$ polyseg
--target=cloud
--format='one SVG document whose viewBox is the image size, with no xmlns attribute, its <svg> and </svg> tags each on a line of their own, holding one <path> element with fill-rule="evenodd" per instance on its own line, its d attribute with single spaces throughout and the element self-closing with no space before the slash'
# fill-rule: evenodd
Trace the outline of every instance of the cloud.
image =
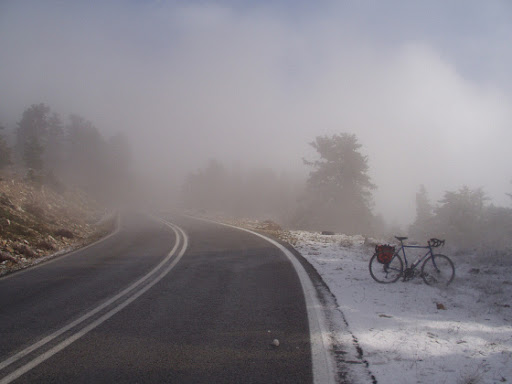
<svg viewBox="0 0 512 384">
<path fill-rule="evenodd" d="M 361 11 L 330 5 L 307 16 L 297 11 L 290 16 L 269 6 L 236 8 L 226 3 L 161 3 L 156 4 L 111 2 L 103 6 L 74 5 L 22 7 L 11 4 L 0 21 L 0 47 L 2 51 L 0 80 L 2 84 L 0 113 L 13 122 L 30 103 L 45 102 L 58 112 L 82 114 L 106 132 L 125 131 L 132 137 L 141 168 L 148 168 L 177 179 L 214 157 L 228 165 L 271 166 L 278 170 L 307 173 L 300 158 L 313 156 L 307 143 L 318 135 L 346 132 L 356 133 L 369 157 L 372 175 L 379 189 L 376 193 L 377 210 L 401 222 L 412 219 L 414 211 L 414 194 L 419 184 L 423 182 L 436 200 L 446 189 L 455 189 L 464 183 L 476 187 L 481 185 L 498 201 L 508 191 L 510 175 L 506 146 L 510 139 L 510 91 L 483 75 L 472 78 L 445 46 L 438 45 L 438 35 L 429 36 L 427 26 L 418 34 L 405 35 L 414 25 L 414 20 L 394 20 L 400 27 L 400 38 L 385 24 L 377 37 Z"/>
</svg>

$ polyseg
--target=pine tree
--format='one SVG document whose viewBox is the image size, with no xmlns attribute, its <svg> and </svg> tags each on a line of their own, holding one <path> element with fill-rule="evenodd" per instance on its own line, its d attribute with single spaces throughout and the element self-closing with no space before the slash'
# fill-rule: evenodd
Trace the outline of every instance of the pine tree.
<svg viewBox="0 0 512 384">
<path fill-rule="evenodd" d="M 44 149 L 39 142 L 38 138 L 32 137 L 27 140 L 24 145 L 23 160 L 26 166 L 31 169 L 38 171 L 41 171 L 43 168 L 43 161 L 42 157 Z"/>
<path fill-rule="evenodd" d="M 309 144 L 318 152 L 320 159 L 315 161 L 304 160 L 305 164 L 312 167 L 307 184 L 302 211 L 299 218 L 299 224 L 318 229 L 326 227 L 347 233 L 360 233 L 370 231 L 372 226 L 373 216 L 371 211 L 372 201 L 372 190 L 376 188 L 368 174 L 368 158 L 360 153 L 361 144 L 359 144 L 356 135 L 343 133 L 338 135 L 317 137 L 315 141 Z"/>
<path fill-rule="evenodd" d="M 104 139 L 97 128 L 89 121 L 77 115 L 71 115 L 69 118 L 70 121 L 66 128 L 67 133 L 66 138 L 67 147 L 66 160 L 66 168 L 67 176 L 73 183 L 77 183 L 83 187 L 87 187 L 92 192 L 96 193 L 100 188 L 101 184 L 105 182 L 108 176 L 107 145 Z"/>
<path fill-rule="evenodd" d="M 23 113 L 22 118 L 18 124 L 16 148 L 18 156 L 20 157 L 28 168 L 39 170 L 43 169 L 43 154 L 46 143 L 48 130 L 48 116 L 50 112 L 50 108 L 41 102 L 40 104 L 35 104 L 28 108 Z"/>
<path fill-rule="evenodd" d="M 11 164 L 11 150 L 2 136 L 0 136 L 0 169 L 1 169 Z M 0 130 L 4 130 L 4 126 L 0 126 Z"/>
<path fill-rule="evenodd" d="M 424 185 L 420 185 L 419 190 L 416 194 L 416 217 L 414 223 L 410 226 L 409 231 L 411 235 L 417 239 L 428 237 L 429 233 L 432 229 L 433 209 L 428 197 L 427 191 Z"/>
<path fill-rule="evenodd" d="M 54 112 L 49 117 L 47 121 L 47 126 L 46 143 L 44 153 L 44 159 L 45 167 L 52 172 L 61 168 L 64 160 L 64 132 L 62 120 L 58 114 Z"/>
<path fill-rule="evenodd" d="M 486 205 L 486 201 L 488 200 L 482 188 L 471 189 L 467 185 L 456 191 L 446 191 L 443 198 L 440 202 L 442 204 L 436 208 L 435 222 L 438 233 L 433 233 L 432 236 L 445 236 L 457 244 L 476 244 L 481 237 L 482 229 L 485 225 Z"/>
</svg>

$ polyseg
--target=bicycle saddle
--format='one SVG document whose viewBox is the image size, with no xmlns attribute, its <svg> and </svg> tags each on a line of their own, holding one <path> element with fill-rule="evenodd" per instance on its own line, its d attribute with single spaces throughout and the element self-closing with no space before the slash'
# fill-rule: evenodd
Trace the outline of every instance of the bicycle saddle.
<svg viewBox="0 0 512 384">
<path fill-rule="evenodd" d="M 403 237 L 395 236 L 396 239 L 400 241 L 406 240 L 409 238 L 407 237 Z"/>
</svg>

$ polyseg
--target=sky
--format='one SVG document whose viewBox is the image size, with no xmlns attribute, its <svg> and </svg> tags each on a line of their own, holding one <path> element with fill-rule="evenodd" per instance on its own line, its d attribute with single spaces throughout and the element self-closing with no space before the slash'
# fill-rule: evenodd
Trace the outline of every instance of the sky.
<svg viewBox="0 0 512 384">
<path fill-rule="evenodd" d="M 482 187 L 494 204 L 509 206 L 512 175 L 510 150 L 512 117 L 512 3 L 506 0 L 480 1 L 444 0 L 418 1 L 190 1 L 20 1 L 0 0 L 0 123 L 13 128 L 28 105 L 43 102 L 62 115 L 80 114 L 108 135 L 125 131 L 133 142 L 138 167 L 176 180 L 206 164 L 213 157 L 230 167 L 270 167 L 277 172 L 308 175 L 302 159 L 316 156 L 309 145 L 316 136 L 346 132 L 356 134 L 368 159 L 372 180 L 378 187 L 374 194 L 375 212 L 400 225 L 414 219 L 415 193 L 423 183 L 435 204 L 447 190 Z"/>
</svg>

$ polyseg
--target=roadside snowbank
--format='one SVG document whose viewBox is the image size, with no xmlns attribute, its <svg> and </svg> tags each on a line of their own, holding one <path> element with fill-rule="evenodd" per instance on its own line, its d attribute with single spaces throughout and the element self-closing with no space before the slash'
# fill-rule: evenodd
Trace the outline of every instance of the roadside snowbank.
<svg viewBox="0 0 512 384">
<path fill-rule="evenodd" d="M 295 238 L 294 246 L 318 271 L 336 298 L 340 309 L 348 322 L 351 331 L 358 339 L 371 372 L 380 384 L 440 383 L 457 383 L 464 384 L 512 382 L 512 266 L 482 265 L 477 266 L 459 257 L 452 257 L 456 267 L 456 278 L 449 288 L 443 290 L 427 286 L 420 277 L 410 281 L 384 285 L 376 283 L 369 275 L 368 262 L 373 252 L 372 247 L 364 246 L 364 237 L 342 235 L 326 236 L 315 233 L 300 231 L 291 231 L 291 237 Z M 366 377 L 360 377 L 361 382 L 367 381 Z"/>
</svg>

